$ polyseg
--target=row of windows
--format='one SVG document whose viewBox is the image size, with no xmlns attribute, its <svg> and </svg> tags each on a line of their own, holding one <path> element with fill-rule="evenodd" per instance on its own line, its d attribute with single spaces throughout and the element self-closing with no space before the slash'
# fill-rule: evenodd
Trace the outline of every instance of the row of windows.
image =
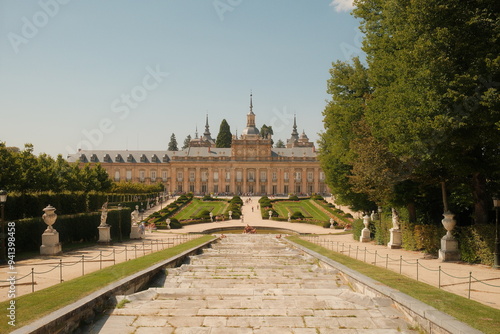
<svg viewBox="0 0 500 334">
<path fill-rule="evenodd" d="M 315 189 L 313 185 L 307 185 L 304 190 L 300 184 L 297 184 L 293 187 L 289 187 L 288 185 L 284 185 L 281 189 L 276 185 L 272 185 L 270 193 L 273 194 L 289 194 L 291 189 L 295 193 L 299 194 L 304 192 L 304 191 L 310 194 L 317 192 L 323 193 L 326 192 L 326 188 L 324 185 L 320 185 L 320 189 Z M 233 191 L 230 185 L 225 185 L 225 187 L 220 190 L 218 185 L 213 185 L 213 188 L 211 189 L 205 184 L 201 185 L 200 189 L 197 189 L 194 184 L 189 184 L 188 189 L 184 189 L 183 184 L 179 183 L 177 186 L 176 191 L 181 192 L 188 191 L 194 193 L 208 193 L 210 190 L 214 193 L 218 193 L 222 190 L 226 193 L 232 193 Z M 236 185 L 234 189 L 234 193 L 256 193 L 256 190 L 260 190 L 259 193 L 264 194 L 268 193 L 268 189 L 265 185 L 261 185 L 258 189 L 252 185 L 247 185 L 246 190 L 240 185 Z"/>
<path fill-rule="evenodd" d="M 251 182 L 255 181 L 255 171 L 247 171 L 247 180 Z M 201 171 L 201 181 L 204 182 L 208 181 L 208 171 Z M 264 182 L 267 181 L 267 171 L 260 171 L 260 181 Z M 194 182 L 196 178 L 196 171 L 189 171 L 189 181 Z M 243 181 L 243 171 L 236 171 L 236 181 Z M 177 181 L 183 181 L 184 177 L 184 171 L 177 171 Z M 302 172 L 293 172 L 294 180 L 302 180 Z M 307 174 L 307 181 L 312 182 L 314 179 L 314 172 L 310 171 Z M 290 177 L 290 172 L 283 172 L 283 180 L 288 181 Z M 218 182 L 219 178 L 219 172 L 215 171 L 217 172 L 213 172 L 213 180 Z M 226 171 L 225 176 L 225 180 L 227 181 L 231 180 L 231 173 Z M 277 172 L 271 172 L 272 180 L 277 181 Z M 324 172 L 320 172 L 320 180 L 323 181 L 324 179 Z"/>
<path fill-rule="evenodd" d="M 255 172 L 250 170 L 251 171 L 247 171 L 247 181 L 251 182 L 255 182 Z M 201 171 L 201 182 L 207 182 L 209 178 L 209 175 L 208 171 Z M 267 171 L 260 171 L 260 182 L 267 182 Z M 302 181 L 302 172 L 297 171 L 293 173 L 294 180 L 298 181 Z M 148 177 L 152 180 L 157 180 L 157 170 L 151 170 Z M 243 179 L 243 171 L 239 170 L 236 173 L 236 181 L 241 182 Z M 193 183 L 196 179 L 196 175 L 195 171 L 189 171 L 189 181 Z M 314 172 L 308 170 L 307 175 L 307 181 L 310 182 L 314 181 Z M 146 170 L 139 170 L 139 177 L 140 181 L 144 181 L 146 177 Z M 181 182 L 184 178 L 184 171 L 177 171 L 177 181 Z M 161 178 L 165 183 L 169 177 L 167 171 L 161 171 Z M 219 178 L 219 172 L 216 171 L 212 173 L 213 181 L 218 182 Z M 132 180 L 132 170 L 126 170 L 126 180 Z M 120 171 L 116 169 L 114 177 L 116 181 L 121 179 Z M 288 181 L 290 178 L 290 172 L 284 172 L 283 177 L 284 181 Z M 231 180 L 231 172 L 225 172 L 225 180 L 227 181 Z M 271 172 L 272 181 L 277 181 L 277 172 Z M 320 172 L 319 177 L 321 181 L 324 181 L 324 172 Z"/>
</svg>

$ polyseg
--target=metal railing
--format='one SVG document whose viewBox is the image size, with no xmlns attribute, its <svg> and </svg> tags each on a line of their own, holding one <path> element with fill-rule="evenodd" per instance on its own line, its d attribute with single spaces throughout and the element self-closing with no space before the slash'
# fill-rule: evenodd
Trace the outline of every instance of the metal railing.
<svg viewBox="0 0 500 334">
<path fill-rule="evenodd" d="M 143 256 L 178 245 L 199 237 L 200 235 L 190 234 L 188 235 L 178 235 L 175 237 L 164 239 L 144 240 L 141 244 L 127 245 L 123 245 L 109 246 L 113 249 L 106 251 L 100 250 L 98 254 L 92 257 L 87 257 L 84 255 L 74 257 L 74 259 L 69 258 L 61 259 L 57 262 L 42 262 L 23 266 L 22 262 L 16 264 L 16 267 L 29 266 L 48 266 L 52 268 L 44 271 L 35 271 L 35 267 L 32 267 L 30 272 L 23 276 L 8 280 L 0 280 L 0 288 L 8 288 L 12 286 L 31 285 L 31 292 L 35 292 L 35 287 L 37 284 L 36 278 L 51 279 L 57 278 L 61 284 L 64 280 L 64 272 L 63 268 L 81 264 L 81 276 L 85 275 L 86 264 L 99 262 L 99 270 L 103 268 L 103 264 L 109 262 L 113 262 L 113 266 L 117 261 L 116 256 L 125 253 L 125 262 Z M 7 282 L 7 286 L 2 284 Z M 117 251 L 116 248 L 122 248 Z"/>
<path fill-rule="evenodd" d="M 403 255 L 398 258 L 391 258 L 388 254 L 380 255 L 377 250 L 373 251 L 369 251 L 366 247 L 360 248 L 357 244 L 355 248 L 350 245 L 346 246 L 345 243 L 329 240 L 321 239 L 317 236 L 302 236 L 303 239 L 318 245 L 329 250 L 332 250 L 364 262 L 383 267 L 390 270 L 397 271 L 402 275 L 412 278 L 416 277 L 416 281 L 420 281 L 420 269 L 424 269 L 433 272 L 437 272 L 437 282 L 436 286 L 440 289 L 447 286 L 462 284 L 468 284 L 467 294 L 467 298 L 471 299 L 472 284 L 476 283 L 495 288 L 500 288 L 500 285 L 495 285 L 484 282 L 491 279 L 481 279 L 474 277 L 471 270 L 467 276 L 454 276 L 444 271 L 441 266 L 436 269 L 426 267 L 420 263 L 418 259 L 408 261 L 403 259 Z M 442 284 L 442 276 L 459 280 L 463 280 L 463 282 L 447 284 Z M 403 273 L 403 266 L 414 266 L 415 270 L 415 275 L 410 275 Z M 393 264 L 397 264 L 395 268 Z M 500 275 L 497 279 L 500 279 Z"/>
</svg>

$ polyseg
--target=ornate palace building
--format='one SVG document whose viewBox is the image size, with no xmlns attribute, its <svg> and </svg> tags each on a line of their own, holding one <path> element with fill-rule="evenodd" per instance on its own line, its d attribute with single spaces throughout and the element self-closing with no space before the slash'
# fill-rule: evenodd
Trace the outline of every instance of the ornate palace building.
<svg viewBox="0 0 500 334">
<path fill-rule="evenodd" d="M 310 142 L 305 133 L 298 135 L 295 117 L 291 137 L 287 141 L 286 148 L 272 148 L 271 138 L 263 138 L 255 124 L 255 115 L 253 111 L 252 98 L 250 96 L 250 110 L 247 116 L 247 125 L 239 137 L 233 135 L 231 148 L 217 148 L 209 130 L 208 117 L 203 135 L 192 140 L 188 148 L 178 151 L 83 150 L 68 156 L 68 161 L 94 164 L 99 163 L 115 181 L 122 181 L 148 183 L 162 182 L 169 193 L 191 192 L 195 194 L 264 194 L 273 195 L 326 193 L 325 176 L 320 166 L 313 142 Z"/>
</svg>

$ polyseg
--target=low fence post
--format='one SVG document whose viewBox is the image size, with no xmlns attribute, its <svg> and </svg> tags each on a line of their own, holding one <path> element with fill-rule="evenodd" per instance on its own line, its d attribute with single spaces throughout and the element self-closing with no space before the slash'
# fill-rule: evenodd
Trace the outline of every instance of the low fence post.
<svg viewBox="0 0 500 334">
<path fill-rule="evenodd" d="M 374 264 L 376 267 L 377 263 L 377 250 L 375 250 L 375 259 Z"/>
<path fill-rule="evenodd" d="M 116 262 L 115 249 L 113 247 L 113 263 L 115 266 Z"/>
<path fill-rule="evenodd" d="M 390 255 L 386 254 L 386 269 L 388 269 L 388 256 Z"/>
<path fill-rule="evenodd" d="M 358 255 L 359 247 L 358 245 L 356 248 L 356 261 L 358 259 Z"/>
<path fill-rule="evenodd" d="M 468 295 L 468 299 L 470 299 L 471 291 L 471 286 L 472 276 L 472 272 L 470 272 L 469 275 L 469 282 Z"/>
<path fill-rule="evenodd" d="M 100 250 L 99 255 L 100 269 L 102 269 L 102 250 L 101 252 Z"/>
<path fill-rule="evenodd" d="M 419 280 L 419 261 L 417 258 L 416 263 L 416 278 L 418 282 Z"/>
<path fill-rule="evenodd" d="M 364 262 L 366 262 L 367 248 L 365 245 L 364 254 Z"/>
<path fill-rule="evenodd" d="M 62 268 L 63 266 L 62 259 L 60 259 L 60 281 L 62 284 L 63 280 Z"/>
<path fill-rule="evenodd" d="M 402 271 L 402 257 L 400 254 L 400 270 L 399 272 L 401 275 Z"/>
<path fill-rule="evenodd" d="M 438 287 L 440 290 L 441 286 L 441 266 L 439 266 L 438 269 Z"/>
<path fill-rule="evenodd" d="M 84 255 L 82 255 L 82 276 L 84 276 Z"/>
<path fill-rule="evenodd" d="M 34 292 L 35 281 L 34 280 L 34 268 L 31 268 L 32 284 L 32 292 Z"/>
</svg>

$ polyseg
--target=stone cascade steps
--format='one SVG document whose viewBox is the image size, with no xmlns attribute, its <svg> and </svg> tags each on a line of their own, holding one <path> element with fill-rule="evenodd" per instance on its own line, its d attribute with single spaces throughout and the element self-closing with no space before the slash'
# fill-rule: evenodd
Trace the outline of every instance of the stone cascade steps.
<svg viewBox="0 0 500 334">
<path fill-rule="evenodd" d="M 390 300 L 385 298 L 372 298 L 352 291 L 335 270 L 320 267 L 317 260 L 290 247 L 285 241 L 277 239 L 270 235 L 228 235 L 202 254 L 192 257 L 188 264 L 168 270 L 163 285 L 125 297 L 129 302 L 109 312 L 107 316 L 95 325 L 92 333 L 134 333 L 217 334 L 221 333 L 268 334 L 292 333 L 299 334 L 338 333 L 419 333 L 409 326 L 402 313 L 392 306 Z"/>
</svg>

